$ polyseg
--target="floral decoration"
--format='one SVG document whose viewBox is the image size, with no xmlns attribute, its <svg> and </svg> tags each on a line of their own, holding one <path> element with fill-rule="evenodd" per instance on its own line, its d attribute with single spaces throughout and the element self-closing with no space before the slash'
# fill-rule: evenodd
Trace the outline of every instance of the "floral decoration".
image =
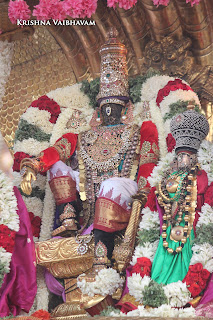
<svg viewBox="0 0 213 320">
<path fill-rule="evenodd" d="M 29 154 L 28 154 L 24 152 L 18 152 L 20 151 L 16 152 L 14 155 L 14 158 L 13 171 L 19 172 L 20 171 L 20 167 L 21 161 L 25 158 L 29 157 Z"/>
<path fill-rule="evenodd" d="M 10 272 L 10 264 L 15 243 L 15 236 L 17 231 L 19 231 L 19 217 L 17 213 L 17 201 L 13 190 L 13 186 L 9 178 L 0 170 L 0 287 L 1 287 L 3 280 L 5 274 Z"/>
<path fill-rule="evenodd" d="M 13 24 L 16 24 L 18 19 L 27 20 L 29 20 L 31 15 L 31 12 L 28 5 L 27 4 L 24 0 L 14 0 L 16 1 L 11 1 L 9 2 L 8 11 L 8 15 L 10 19 Z"/>
<path fill-rule="evenodd" d="M 132 268 L 130 274 L 131 276 L 134 273 L 139 273 L 141 277 L 144 277 L 145 275 L 150 276 L 151 272 L 151 267 L 152 265 L 151 260 L 145 257 L 140 257 L 142 258 L 137 258 L 137 262 Z"/>
<path fill-rule="evenodd" d="M 39 318 L 43 320 L 49 320 L 50 318 L 50 313 L 42 309 L 41 309 L 39 310 L 38 310 L 32 314 L 31 315 L 32 317 Z"/>
<path fill-rule="evenodd" d="M 124 280 L 120 278 L 120 277 L 117 271 L 111 268 L 107 269 L 103 269 L 99 271 L 95 278 L 95 282 L 88 282 L 87 283 L 85 279 L 82 279 L 84 274 L 81 275 L 81 280 L 78 276 L 77 281 L 77 285 L 83 293 L 92 297 L 96 294 L 99 294 L 104 296 L 107 295 L 111 295 L 120 287 L 122 287 Z"/>
<path fill-rule="evenodd" d="M 32 212 L 29 212 L 29 216 L 30 218 L 31 224 L 33 235 L 33 236 L 38 238 L 40 233 L 41 222 L 41 218 L 39 216 L 35 216 Z"/>
<path fill-rule="evenodd" d="M 15 236 L 16 232 L 15 231 L 10 229 L 5 225 L 0 224 L 0 247 L 4 248 L 6 251 L 12 253 L 13 251 L 14 246 L 15 242 Z"/>
<path fill-rule="evenodd" d="M 32 13 L 38 20 L 42 20 L 46 21 L 52 19 L 56 20 L 61 21 L 65 19 L 69 16 L 73 18 L 89 18 L 96 12 L 97 6 L 97 0 L 63 0 L 65 1 L 57 0 L 40 0 L 39 4 L 35 5 Z M 11 21 L 14 25 L 17 21 L 17 19 L 27 20 L 30 19 L 31 12 L 25 0 L 10 0 L 8 14 Z M 131 8 L 137 4 L 137 0 L 107 0 L 107 6 L 115 9 L 117 5 L 121 8 L 127 10 Z M 171 0 L 153 0 L 153 4 L 157 6 L 162 5 L 167 6 Z M 200 2 L 200 0 L 186 0 L 186 3 L 190 3 L 192 7 Z"/>
<path fill-rule="evenodd" d="M 188 289 L 191 293 L 192 297 L 194 298 L 200 294 L 205 288 L 210 275 L 210 273 L 208 270 L 204 269 L 201 263 L 197 263 L 197 264 L 189 266 L 189 270 L 186 276 L 182 281 L 186 283 Z"/>
<path fill-rule="evenodd" d="M 168 96 L 171 91 L 175 91 L 179 89 L 188 91 L 191 90 L 192 90 L 191 87 L 184 83 L 180 79 L 176 79 L 173 81 L 169 81 L 166 86 L 159 90 L 158 93 L 156 100 L 157 105 L 160 106 L 160 104 L 165 97 Z"/>
<path fill-rule="evenodd" d="M 39 109 L 40 110 L 47 110 L 51 115 L 50 119 L 49 120 L 50 122 L 55 124 L 57 120 L 58 116 L 60 113 L 61 112 L 60 107 L 56 102 L 48 97 L 49 96 L 44 95 L 44 96 L 39 97 L 39 99 L 32 102 L 31 107 L 34 107 Z"/>
<path fill-rule="evenodd" d="M 61 21 L 65 19 L 66 17 L 66 11 L 64 7 L 63 2 L 60 0 L 40 0 L 39 4 L 34 7 L 33 14 L 37 19 L 38 20 L 42 20 L 47 21 L 45 20 L 53 19 Z"/>
</svg>

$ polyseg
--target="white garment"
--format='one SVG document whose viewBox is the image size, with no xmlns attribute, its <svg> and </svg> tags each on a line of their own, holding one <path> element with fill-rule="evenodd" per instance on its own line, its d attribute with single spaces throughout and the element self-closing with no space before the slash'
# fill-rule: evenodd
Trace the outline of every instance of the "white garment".
<svg viewBox="0 0 213 320">
<path fill-rule="evenodd" d="M 79 172 L 74 170 L 70 167 L 65 164 L 65 163 L 60 160 L 61 161 L 56 162 L 50 169 L 48 173 L 48 181 L 49 181 L 56 177 L 63 176 L 70 176 L 76 183 L 76 188 L 79 193 Z"/>
<path fill-rule="evenodd" d="M 132 199 L 131 196 L 136 194 L 138 190 L 138 188 L 137 183 L 129 178 L 119 177 L 114 177 L 106 180 L 101 183 L 99 194 L 100 197 L 105 197 L 114 201 L 118 204 L 125 209 L 129 210 L 130 208 L 130 204 L 132 203 Z"/>
</svg>

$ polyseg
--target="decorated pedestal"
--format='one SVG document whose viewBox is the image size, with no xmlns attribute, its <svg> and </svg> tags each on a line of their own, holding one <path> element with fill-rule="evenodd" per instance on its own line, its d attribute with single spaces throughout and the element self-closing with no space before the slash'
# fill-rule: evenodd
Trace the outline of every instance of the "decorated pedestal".
<svg viewBox="0 0 213 320">
<path fill-rule="evenodd" d="M 86 312 L 80 307 L 81 293 L 76 284 L 78 275 L 88 271 L 92 266 L 93 261 L 94 243 L 89 235 L 80 236 L 81 240 L 81 244 L 78 243 L 74 237 L 68 238 L 52 239 L 36 243 L 36 256 L 37 264 L 46 268 L 54 277 L 64 279 L 65 287 L 66 302 L 56 307 L 51 314 L 51 319 L 63 320 L 79 318 L 80 319 L 86 316 Z M 82 246 L 84 242 L 88 244 L 84 244 L 85 248 L 88 247 L 84 254 L 80 254 L 80 246 Z"/>
</svg>

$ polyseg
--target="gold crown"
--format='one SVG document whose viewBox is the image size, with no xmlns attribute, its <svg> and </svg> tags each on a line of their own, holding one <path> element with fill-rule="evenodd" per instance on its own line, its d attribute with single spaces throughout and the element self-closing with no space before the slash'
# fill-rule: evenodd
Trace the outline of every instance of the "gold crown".
<svg viewBox="0 0 213 320">
<path fill-rule="evenodd" d="M 97 99 L 101 106 L 112 101 L 118 104 L 125 105 L 125 100 L 128 101 L 129 97 L 128 73 L 126 57 L 127 51 L 125 45 L 120 42 L 117 38 L 118 34 L 117 30 L 114 28 L 110 28 L 108 35 L 108 39 L 106 43 L 102 46 L 100 50 L 101 60 L 101 66 L 100 87 Z"/>
</svg>

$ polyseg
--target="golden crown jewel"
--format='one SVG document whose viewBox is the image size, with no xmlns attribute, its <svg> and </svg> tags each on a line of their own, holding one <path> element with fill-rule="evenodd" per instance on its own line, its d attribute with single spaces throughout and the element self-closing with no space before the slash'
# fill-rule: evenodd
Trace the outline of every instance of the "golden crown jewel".
<svg viewBox="0 0 213 320">
<path fill-rule="evenodd" d="M 127 66 L 126 56 L 127 52 L 125 45 L 120 42 L 117 38 L 118 32 L 113 26 L 108 32 L 108 38 L 105 44 L 101 47 L 100 52 L 101 57 L 100 86 L 99 92 L 97 96 L 97 99 L 101 107 L 102 106 L 107 103 L 115 103 L 120 104 L 124 106 L 129 99 L 128 71 Z"/>
</svg>

